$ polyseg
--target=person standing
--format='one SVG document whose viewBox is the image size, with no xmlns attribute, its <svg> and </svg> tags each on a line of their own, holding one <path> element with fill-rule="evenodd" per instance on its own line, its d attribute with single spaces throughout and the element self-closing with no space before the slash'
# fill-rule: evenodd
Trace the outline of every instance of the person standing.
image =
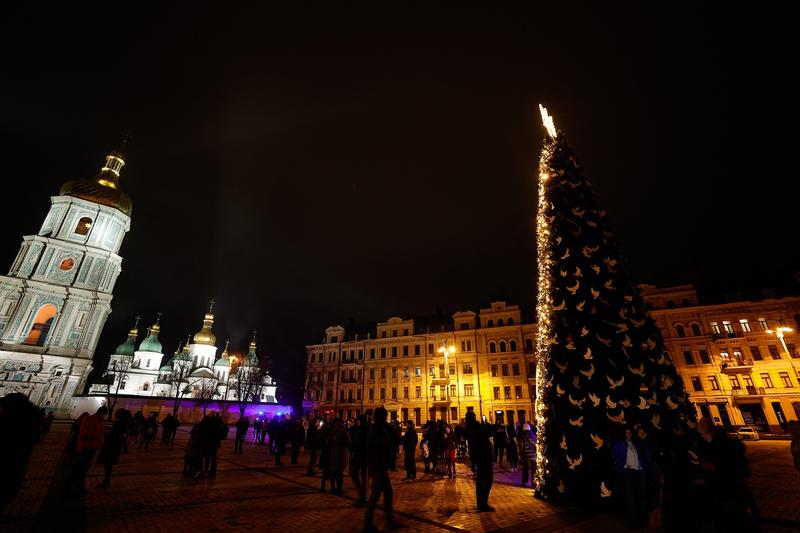
<svg viewBox="0 0 800 533">
<path fill-rule="evenodd" d="M 649 450 L 638 438 L 634 438 L 632 428 L 626 428 L 624 432 L 624 440 L 617 440 L 612 443 L 612 454 L 615 471 L 621 476 L 625 494 L 627 526 L 634 529 L 648 526 L 647 498 L 646 488 L 648 472 L 652 462 L 652 456 Z"/>
<path fill-rule="evenodd" d="M 315 468 L 317 464 L 319 452 L 322 445 L 321 440 L 322 424 L 322 420 L 316 417 L 311 425 L 310 425 L 306 434 L 306 447 L 309 452 L 309 461 L 306 474 L 311 476 L 315 475 Z"/>
<path fill-rule="evenodd" d="M 326 443 L 329 449 L 329 467 L 331 475 L 332 494 L 341 494 L 343 491 L 343 475 L 344 471 L 347 466 L 348 452 L 351 442 L 349 432 L 344 428 L 341 419 L 336 418 Z"/>
<path fill-rule="evenodd" d="M 275 456 L 275 466 L 281 466 L 281 456 L 285 454 L 286 439 L 287 434 L 286 422 L 281 415 L 276 415 L 271 426 L 272 431 L 270 435 L 271 441 L 274 437 L 274 446 L 272 446 L 273 452 Z"/>
<path fill-rule="evenodd" d="M 388 413 L 384 407 L 378 407 L 373 413 L 374 421 L 368 433 L 367 446 L 367 459 L 368 473 L 371 484 L 371 490 L 365 513 L 365 531 L 372 532 L 376 531 L 373 521 L 374 511 L 382 494 L 384 501 L 384 508 L 389 524 L 389 529 L 395 529 L 399 527 L 394 520 L 392 504 L 393 491 L 388 471 L 391 463 L 391 454 L 397 452 L 392 447 L 394 439 L 391 433 L 391 429 L 387 423 Z"/>
<path fill-rule="evenodd" d="M 79 495 L 85 493 L 85 477 L 90 467 L 95 454 L 101 447 L 104 436 L 104 418 L 109 411 L 105 406 L 101 406 L 94 415 L 85 417 L 80 424 L 77 435 L 76 448 L 76 455 L 73 463 L 73 467 L 67 483 L 67 493 Z"/>
<path fill-rule="evenodd" d="M 137 448 L 137 449 L 141 449 L 143 445 L 147 449 L 154 438 L 157 432 L 158 425 L 157 420 L 157 413 L 151 413 L 142 427 L 142 437 Z"/>
<path fill-rule="evenodd" d="M 131 416 L 130 412 L 125 409 L 118 409 L 115 414 L 115 420 L 109 432 L 106 436 L 100 449 L 98 459 L 98 463 L 102 464 L 104 468 L 104 480 L 95 488 L 109 488 L 113 466 L 119 461 L 119 457 L 127 439 L 127 432 Z"/>
<path fill-rule="evenodd" d="M 42 419 L 41 428 L 41 434 L 39 440 L 43 440 L 49 434 L 54 418 L 54 413 L 50 412 L 46 414 L 44 408 L 41 411 L 41 421 Z"/>
<path fill-rule="evenodd" d="M 519 457 L 522 467 L 522 473 L 521 486 L 526 487 L 530 478 L 530 486 L 533 487 L 536 458 L 536 435 L 532 430 L 530 424 L 524 423 L 519 429 L 517 438 L 519 449 Z"/>
<path fill-rule="evenodd" d="M 253 425 L 254 431 L 254 435 L 253 444 L 258 443 L 263 429 L 263 422 L 260 415 L 255 418 Z"/>
<path fill-rule="evenodd" d="M 444 458 L 447 470 L 447 477 L 452 479 L 455 475 L 456 445 L 454 435 L 450 426 L 446 425 L 444 428 L 444 433 L 442 443 Z"/>
<path fill-rule="evenodd" d="M 366 464 L 366 453 L 368 424 L 366 415 L 358 414 L 355 425 L 351 430 L 351 443 L 350 476 L 352 481 L 358 492 L 358 496 L 354 504 L 357 508 L 366 506 L 366 491 L 367 487 Z"/>
<path fill-rule="evenodd" d="M 3 474 L 0 478 L 0 509 L 14 500 L 23 482 L 31 454 L 36 442 L 40 439 L 42 421 L 42 415 L 30 401 L 22 393 L 11 393 L 0 398 L 0 455 L 4 460 Z"/>
<path fill-rule="evenodd" d="M 493 482 L 493 453 L 492 446 L 489 440 L 490 436 L 488 424 L 478 423 L 474 411 L 468 411 L 466 417 L 466 430 L 469 447 L 469 451 L 476 473 L 476 495 L 477 511 L 482 512 L 488 512 L 495 511 L 495 508 L 489 505 L 488 501 Z"/>
<path fill-rule="evenodd" d="M 298 465 L 298 457 L 304 438 L 304 430 L 300 420 L 290 420 L 288 423 L 288 437 L 291 447 L 291 465 Z"/>
<path fill-rule="evenodd" d="M 407 420 L 407 430 L 402 439 L 402 445 L 404 456 L 404 465 L 406 472 L 406 476 L 402 481 L 414 481 L 416 478 L 416 460 L 415 453 L 417 444 L 419 440 L 418 436 L 414 427 L 414 422 L 411 420 Z"/>
<path fill-rule="evenodd" d="M 236 424 L 235 441 L 235 446 L 234 453 L 243 453 L 243 444 L 250 425 L 249 418 L 245 416 L 241 416 L 239 420 Z"/>
<path fill-rule="evenodd" d="M 161 423 L 162 429 L 162 439 L 160 445 L 163 446 L 169 446 L 171 442 L 174 437 L 173 434 L 176 429 L 174 425 L 175 419 L 171 413 L 168 413 Z"/>
<path fill-rule="evenodd" d="M 507 436 L 505 426 L 499 421 L 497 421 L 494 430 L 493 440 L 495 457 L 495 461 L 500 469 L 503 467 L 503 458 L 506 448 Z"/>
</svg>

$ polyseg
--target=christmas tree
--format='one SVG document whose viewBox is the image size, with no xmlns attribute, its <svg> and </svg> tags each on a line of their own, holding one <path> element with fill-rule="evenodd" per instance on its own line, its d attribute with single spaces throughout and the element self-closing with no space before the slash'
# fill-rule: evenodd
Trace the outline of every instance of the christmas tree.
<svg viewBox="0 0 800 533">
<path fill-rule="evenodd" d="M 650 317 L 612 233 L 608 230 L 605 212 L 597 208 L 590 183 L 561 132 L 557 132 L 547 110 L 539 106 L 548 133 L 540 158 L 537 223 L 538 281 L 537 314 L 537 452 L 536 495 L 545 498 L 565 497 L 584 504 L 608 501 L 615 490 L 610 444 L 627 427 L 643 426 L 659 446 L 673 447 L 694 424 L 695 412 L 654 321 Z"/>
</svg>

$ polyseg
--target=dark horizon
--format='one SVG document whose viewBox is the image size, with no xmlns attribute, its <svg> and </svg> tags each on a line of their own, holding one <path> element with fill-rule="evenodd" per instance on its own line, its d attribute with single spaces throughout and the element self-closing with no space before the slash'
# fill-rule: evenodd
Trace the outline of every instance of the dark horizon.
<svg viewBox="0 0 800 533">
<path fill-rule="evenodd" d="M 161 312 L 165 361 L 185 337 L 198 331 L 209 299 L 214 297 L 218 345 L 245 352 L 251 330 L 258 329 L 260 353 L 271 357 L 282 397 L 298 402 L 306 344 L 316 342 L 329 324 L 374 323 L 392 316 L 448 314 L 501 298 L 529 307 L 534 301 L 536 262 L 534 233 L 535 179 L 543 131 L 536 104 L 546 104 L 576 151 L 639 282 L 660 285 L 694 284 L 707 294 L 797 287 L 791 276 L 800 270 L 800 255 L 794 245 L 797 187 L 789 161 L 797 145 L 796 102 L 789 80 L 789 16 L 776 5 L 762 5 L 743 12 L 698 6 L 660 10 L 654 6 L 588 6 L 579 11 L 564 8 L 427 10 L 423 13 L 343 10 L 295 12 L 229 7 L 212 10 L 163 7 L 156 14 L 108 7 L 78 15 L 74 7 L 12 12 L 2 24 L 6 70 L 2 132 L 6 170 L 3 198 L 12 202 L 0 215 L 4 229 L 0 268 L 9 268 L 24 235 L 36 234 L 62 182 L 95 174 L 124 131 L 133 135 L 120 185 L 133 199 L 132 223 L 122 247 L 123 267 L 95 360 L 103 360 L 123 340 L 137 313 L 146 327 Z"/>
</svg>

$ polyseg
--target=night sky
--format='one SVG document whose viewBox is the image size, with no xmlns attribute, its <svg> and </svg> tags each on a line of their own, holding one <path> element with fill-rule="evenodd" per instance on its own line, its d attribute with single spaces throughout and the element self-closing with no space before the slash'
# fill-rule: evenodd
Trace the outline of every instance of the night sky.
<svg viewBox="0 0 800 533">
<path fill-rule="evenodd" d="M 3 179 L 0 252 L 0 270 L 10 267 L 23 235 L 36 233 L 63 181 L 93 176 L 124 131 L 133 135 L 120 184 L 133 197 L 133 223 L 122 247 L 123 269 L 96 359 L 104 359 L 124 338 L 137 312 L 148 322 L 161 310 L 164 351 L 171 355 L 179 339 L 199 330 L 208 299 L 215 297 L 219 345 L 230 335 L 233 350 L 245 351 L 250 329 L 257 328 L 261 352 L 270 356 L 285 400 L 299 398 L 305 344 L 319 341 L 327 325 L 477 308 L 498 297 L 528 306 L 535 298 L 535 178 L 543 132 L 536 105 L 547 105 L 580 157 L 640 282 L 662 285 L 693 283 L 710 292 L 786 285 L 800 266 L 797 242 L 797 170 L 789 165 L 797 147 L 796 94 L 788 79 L 798 65 L 789 45 L 792 15 L 762 2 L 746 11 L 723 11 L 695 6 L 673 10 L 596 2 L 582 8 L 435 10 L 330 8 L 288 12 L 225 7 L 203 10 L 188 2 L 180 8 L 129 3 L 129 9 L 47 11 L 42 7 L 0 16 Z"/>
</svg>

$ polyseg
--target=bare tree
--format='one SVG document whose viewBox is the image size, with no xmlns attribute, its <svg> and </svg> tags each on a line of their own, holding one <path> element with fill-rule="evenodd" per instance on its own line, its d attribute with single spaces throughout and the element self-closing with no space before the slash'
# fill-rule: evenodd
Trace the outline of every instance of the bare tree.
<svg viewBox="0 0 800 533">
<path fill-rule="evenodd" d="M 229 382 L 229 386 L 234 395 L 234 401 L 237 402 L 241 418 L 243 417 L 249 404 L 254 401 L 258 401 L 264 385 L 263 380 L 266 371 L 257 366 L 252 366 L 240 363 L 231 367 L 231 378 Z"/>
<path fill-rule="evenodd" d="M 106 371 L 102 377 L 102 381 L 106 386 L 106 405 L 109 411 L 108 416 L 109 420 L 113 420 L 113 415 L 118 398 L 120 390 L 123 389 L 132 366 L 132 361 L 127 358 L 123 359 L 114 358 Z"/>
<path fill-rule="evenodd" d="M 191 388 L 187 382 L 186 379 L 189 373 L 189 369 L 188 365 L 182 364 L 178 364 L 174 369 L 172 374 L 167 378 L 170 386 L 169 390 L 169 394 L 173 401 L 173 407 L 172 412 L 173 416 L 176 416 L 179 409 L 182 398 L 191 391 Z"/>
<path fill-rule="evenodd" d="M 219 380 L 215 378 L 201 378 L 193 382 L 189 387 L 196 392 L 196 397 L 200 402 L 204 418 L 206 415 L 208 406 L 215 397 L 220 395 L 219 390 Z"/>
</svg>

